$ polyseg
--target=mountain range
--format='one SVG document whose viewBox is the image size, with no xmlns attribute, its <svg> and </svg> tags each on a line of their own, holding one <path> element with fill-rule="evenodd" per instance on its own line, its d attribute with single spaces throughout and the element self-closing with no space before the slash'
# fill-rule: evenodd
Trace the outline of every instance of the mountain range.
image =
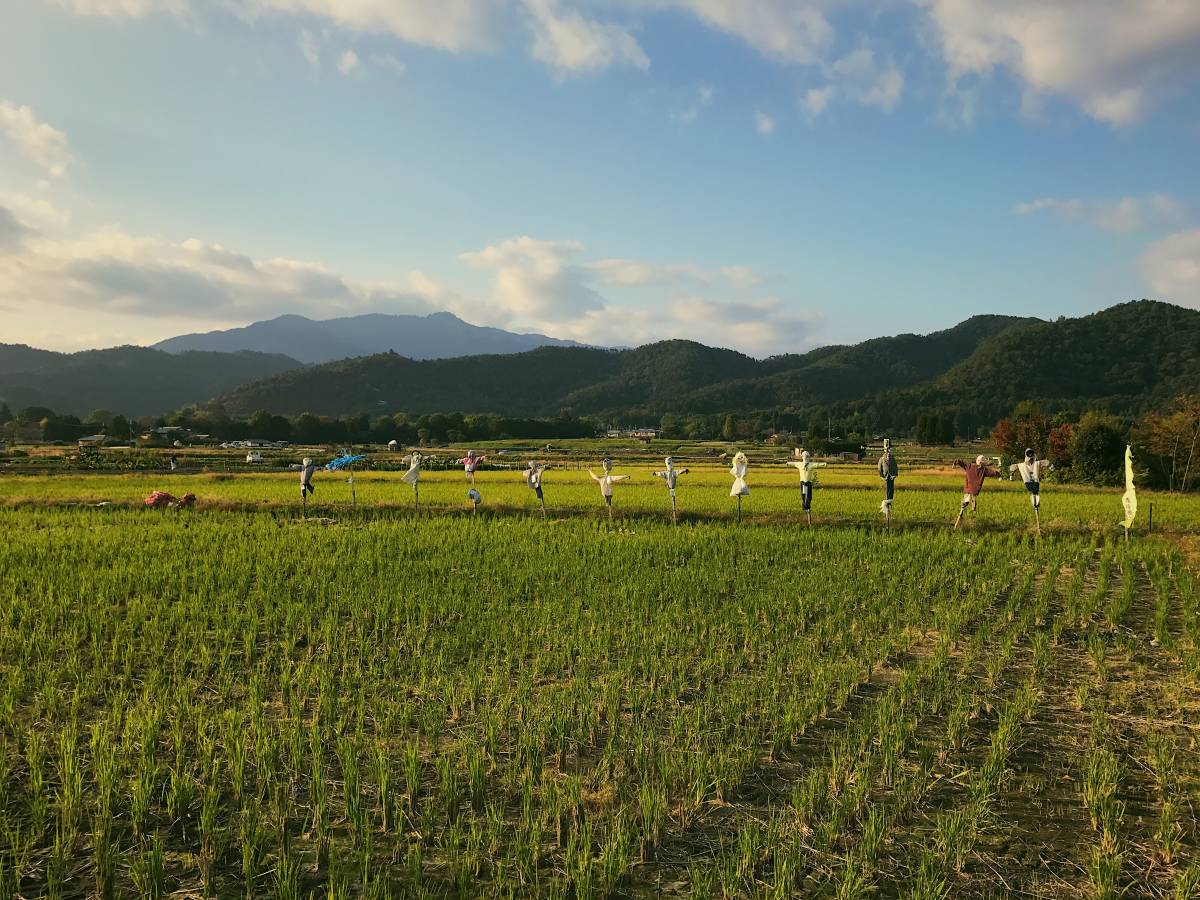
<svg viewBox="0 0 1200 900">
<path fill-rule="evenodd" d="M 297 360 L 281 355 L 250 352 L 222 353 L 192 351 L 176 355 L 135 345 L 65 354 L 20 345 L 0 344 L 0 401 L 7 403 L 14 412 L 25 407 L 47 407 L 58 413 L 83 416 L 102 408 L 132 416 L 155 415 L 226 392 L 237 385 L 301 366 Z"/>
<path fill-rule="evenodd" d="M 517 353 L 543 346 L 580 346 L 574 342 L 557 339 L 538 334 L 524 334 L 470 324 L 448 312 L 437 312 L 425 316 L 374 314 L 316 320 L 297 315 L 285 315 L 233 329 L 181 335 L 156 343 L 152 348 L 173 353 L 198 350 L 225 352 L 250 351 L 285 355 L 308 364 L 389 352 L 420 360 L 483 354 L 502 354 Z"/>
<path fill-rule="evenodd" d="M 1105 408 L 1117 413 L 1135 413 L 1183 392 L 1200 392 L 1200 311 L 1146 299 L 1119 305 L 1089 316 L 1051 321 L 995 315 L 971 317 L 955 327 L 923 336 L 908 334 L 759 360 L 735 352 L 677 339 L 626 350 L 546 347 L 519 354 L 419 361 L 392 354 L 381 354 L 285 372 L 235 388 L 218 399 L 231 414 L 263 409 L 278 413 L 486 412 L 516 416 L 554 415 L 561 410 L 612 421 L 653 421 L 665 414 L 713 414 L 785 409 L 797 415 L 856 415 L 876 427 L 910 428 L 919 412 L 942 411 L 985 425 L 1008 413 L 1021 401 L 1033 401 L 1049 411 Z"/>
<path fill-rule="evenodd" d="M 252 351 L 183 351 L 128 347 L 64 354 L 17 345 L 0 345 L 0 398 L 14 410 L 35 405 L 82 416 L 100 407 L 129 415 L 157 415 L 187 405 L 219 402 L 229 414 L 246 415 L 262 409 L 277 414 L 493 413 L 513 417 L 557 416 L 562 410 L 608 422 L 653 423 L 664 415 L 737 415 L 773 412 L 806 424 L 830 417 L 857 419 L 866 428 L 909 429 L 921 413 L 936 412 L 956 416 L 962 435 L 990 425 L 1023 401 L 1033 401 L 1049 412 L 1100 408 L 1131 415 L 1183 393 L 1200 393 L 1200 311 L 1147 300 L 1122 304 L 1085 317 L 1049 320 L 984 314 L 928 335 L 905 334 L 761 359 L 680 339 L 617 350 L 580 346 L 543 346 L 522 352 L 419 360 L 390 351 L 307 366 L 293 356 Z M 447 314 L 414 319 L 428 321 L 468 325 Z"/>
</svg>

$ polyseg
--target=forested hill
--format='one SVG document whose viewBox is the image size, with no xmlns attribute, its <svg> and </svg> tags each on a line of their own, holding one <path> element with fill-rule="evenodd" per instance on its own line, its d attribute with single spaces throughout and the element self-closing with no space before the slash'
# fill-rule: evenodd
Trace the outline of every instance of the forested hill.
<svg viewBox="0 0 1200 900">
<path fill-rule="evenodd" d="M 226 353 L 197 351 L 178 354 L 131 346 L 66 354 L 15 345 L 0 344 L 0 399 L 14 411 L 31 406 L 47 407 L 58 413 L 82 416 L 101 408 L 135 416 L 157 415 L 190 403 L 198 403 L 245 382 L 301 366 L 296 360 L 281 355 L 250 352 Z"/>
<path fill-rule="evenodd" d="M 1039 320 L 980 315 L 947 330 L 924 336 L 903 335 L 759 361 L 739 353 L 677 339 L 620 351 L 583 348 L 541 348 L 528 353 L 417 361 L 387 353 L 288 372 L 240 387 L 219 398 L 230 413 L 248 413 L 261 409 L 286 415 L 308 411 L 317 414 L 465 411 L 521 416 L 553 415 L 565 408 L 577 415 L 654 420 L 664 414 L 793 407 L 845 400 L 889 388 L 906 388 L 926 382 L 968 358 L 985 343 L 1014 328 L 1023 328 Z"/>
<path fill-rule="evenodd" d="M 919 410 L 964 411 L 983 424 L 1008 414 L 1020 402 L 1031 402 L 1047 411 L 1079 411 L 1098 407 L 1120 414 L 1131 414 L 1162 405 L 1181 393 L 1200 393 L 1200 312 L 1160 302 L 1144 300 L 1116 306 L 1086 317 L 1034 323 L 983 342 L 975 352 L 930 382 L 904 390 L 861 397 L 844 405 L 842 410 L 885 425 L 913 420 Z"/>
</svg>

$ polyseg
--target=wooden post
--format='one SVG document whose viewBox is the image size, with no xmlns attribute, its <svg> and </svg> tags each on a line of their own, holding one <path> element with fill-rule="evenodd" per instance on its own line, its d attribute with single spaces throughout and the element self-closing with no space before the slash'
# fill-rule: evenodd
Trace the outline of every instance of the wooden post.
<svg viewBox="0 0 1200 900">
<path fill-rule="evenodd" d="M 676 498 L 674 493 L 672 490 L 671 495 L 672 517 L 673 524 L 677 524 L 677 511 Z"/>
<path fill-rule="evenodd" d="M 419 482 L 414 482 L 413 486 L 414 490 L 414 509 L 419 512 Z"/>
<path fill-rule="evenodd" d="M 1148 532 L 1151 533 L 1153 532 L 1153 517 L 1154 505 L 1152 501 L 1149 505 L 1149 511 Z"/>
<path fill-rule="evenodd" d="M 737 507 L 736 520 L 739 524 L 741 520 L 741 512 L 742 498 L 740 494 L 737 497 Z"/>
</svg>

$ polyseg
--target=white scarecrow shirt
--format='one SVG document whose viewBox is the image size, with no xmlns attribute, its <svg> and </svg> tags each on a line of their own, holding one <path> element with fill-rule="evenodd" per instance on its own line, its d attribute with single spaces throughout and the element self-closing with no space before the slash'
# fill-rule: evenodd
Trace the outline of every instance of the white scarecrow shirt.
<svg viewBox="0 0 1200 900">
<path fill-rule="evenodd" d="M 678 475 L 687 474 L 689 470 L 687 468 L 679 469 L 674 469 L 673 458 L 667 457 L 665 460 L 666 469 L 663 471 L 658 471 L 653 473 L 655 477 L 663 479 L 670 492 L 671 496 L 674 496 L 677 484 Z"/>
<path fill-rule="evenodd" d="M 300 482 L 302 497 L 315 491 L 312 484 L 312 480 L 316 467 L 315 463 L 311 458 L 305 457 L 302 462 L 300 473 Z"/>
<path fill-rule="evenodd" d="M 409 463 L 409 468 L 400 480 L 404 483 L 416 486 L 420 479 L 421 472 L 420 469 L 422 457 L 420 453 L 415 451 L 411 454 L 403 458 L 401 461 Z"/>
<path fill-rule="evenodd" d="M 748 496 L 750 492 L 746 477 L 748 466 L 747 456 L 742 452 L 738 452 L 734 457 L 730 472 L 734 479 L 730 494 L 731 497 Z"/>
<path fill-rule="evenodd" d="M 606 458 L 603 462 L 603 475 L 598 476 L 589 469 L 588 471 L 593 480 L 599 484 L 603 498 L 611 498 L 613 493 L 613 485 L 622 481 L 628 480 L 631 477 L 627 475 L 612 475 L 612 461 Z"/>
<path fill-rule="evenodd" d="M 531 461 L 525 473 L 525 477 L 529 488 L 536 491 L 541 488 L 542 476 L 547 467 Z"/>
</svg>

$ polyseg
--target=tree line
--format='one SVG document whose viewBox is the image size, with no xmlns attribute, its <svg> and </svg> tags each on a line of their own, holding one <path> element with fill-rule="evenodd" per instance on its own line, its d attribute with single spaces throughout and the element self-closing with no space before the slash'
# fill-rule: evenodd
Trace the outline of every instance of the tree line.
<svg viewBox="0 0 1200 900">
<path fill-rule="evenodd" d="M 852 451 L 885 435 L 928 445 L 948 445 L 960 441 L 985 439 L 1009 459 L 1019 458 L 1029 446 L 1053 463 L 1063 478 L 1108 486 L 1122 482 L 1125 444 L 1134 446 L 1140 483 L 1169 490 L 1193 490 L 1200 481 L 1200 395 L 1181 395 L 1165 406 L 1133 419 L 1097 410 L 1048 413 L 1031 403 L 1019 403 L 1009 415 L 987 427 L 951 410 L 921 412 L 909 428 L 880 428 L 878 420 L 856 414 L 834 416 L 831 410 L 801 412 L 777 410 L 741 414 L 663 415 L 656 424 L 663 438 L 673 440 L 779 441 L 804 445 L 820 452 Z M 511 439 L 541 441 L 594 437 L 609 424 L 575 416 L 565 409 L 553 418 L 521 418 L 490 414 L 437 413 L 424 415 L 400 413 L 372 418 L 364 414 L 336 417 L 302 414 L 290 417 L 259 411 L 246 418 L 228 416 L 220 406 L 188 407 L 162 417 L 130 418 L 101 409 L 82 419 L 41 407 L 28 407 L 15 413 L 0 403 L 0 435 L 10 439 L 72 441 L 99 432 L 115 440 L 133 440 L 152 428 L 174 426 L 221 441 L 260 439 L 305 444 L 383 444 L 393 440 L 407 446 L 429 446 Z"/>
</svg>

